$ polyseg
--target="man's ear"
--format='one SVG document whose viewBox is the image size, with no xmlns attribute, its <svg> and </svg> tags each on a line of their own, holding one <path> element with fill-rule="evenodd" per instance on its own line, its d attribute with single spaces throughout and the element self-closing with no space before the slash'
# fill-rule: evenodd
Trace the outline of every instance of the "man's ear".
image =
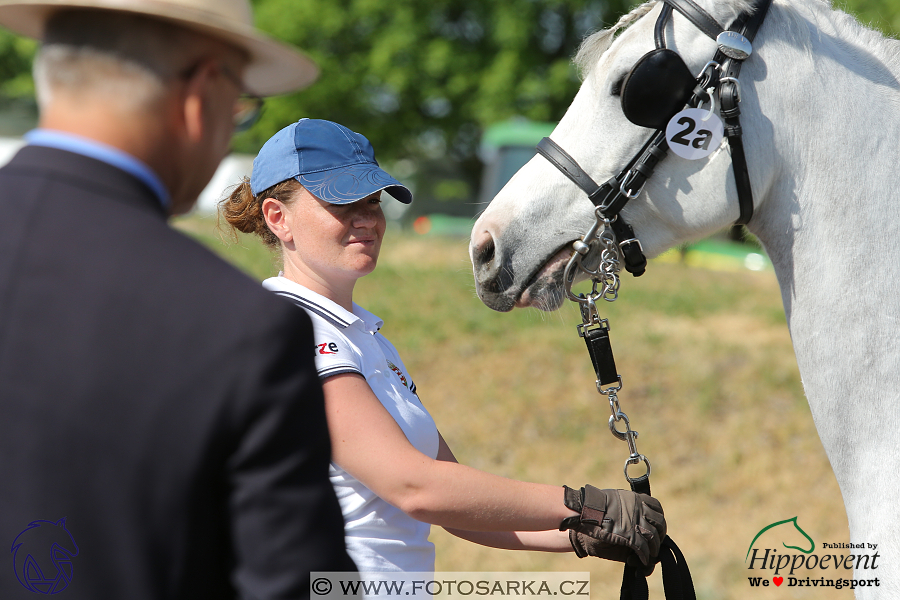
<svg viewBox="0 0 900 600">
<path fill-rule="evenodd" d="M 281 202 L 273 198 L 266 198 L 262 203 L 261 208 L 266 223 L 271 232 L 284 243 L 288 244 L 293 241 L 293 234 L 287 221 L 286 206 Z"/>
<path fill-rule="evenodd" d="M 207 96 L 210 92 L 211 81 L 215 65 L 210 61 L 204 61 L 196 69 L 194 73 L 186 83 L 182 106 L 185 132 L 189 141 L 196 143 L 202 140 L 205 132 L 204 116 L 208 106 Z"/>
</svg>

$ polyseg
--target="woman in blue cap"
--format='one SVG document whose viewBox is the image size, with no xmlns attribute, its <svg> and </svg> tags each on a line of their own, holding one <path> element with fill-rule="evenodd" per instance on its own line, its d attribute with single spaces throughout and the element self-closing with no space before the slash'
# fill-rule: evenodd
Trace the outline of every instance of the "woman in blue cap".
<svg viewBox="0 0 900 600">
<path fill-rule="evenodd" d="M 427 539 L 433 523 L 462 538 L 491 547 L 578 553 L 651 566 L 667 527 L 657 500 L 622 490 L 599 490 L 588 485 L 580 490 L 511 480 L 458 464 L 417 394 L 416 386 L 394 346 L 379 332 L 383 321 L 353 302 L 354 284 L 375 268 L 385 230 L 385 219 L 380 205 L 382 190 L 404 204 L 413 201 L 409 190 L 379 167 L 367 138 L 331 121 L 304 119 L 285 128 L 266 142 L 255 160 L 251 179 L 240 184 L 220 206 L 227 221 L 241 232 L 258 234 L 268 246 L 280 250 L 284 265 L 281 274 L 263 281 L 263 286 L 304 308 L 314 322 L 314 353 L 323 387 L 333 453 L 330 476 L 344 513 L 347 549 L 361 572 L 428 572 L 434 569 L 434 545 Z"/>
</svg>

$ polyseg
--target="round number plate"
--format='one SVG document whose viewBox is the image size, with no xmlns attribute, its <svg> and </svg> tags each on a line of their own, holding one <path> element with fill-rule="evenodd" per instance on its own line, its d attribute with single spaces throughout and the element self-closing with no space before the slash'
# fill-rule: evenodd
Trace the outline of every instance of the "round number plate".
<svg viewBox="0 0 900 600">
<path fill-rule="evenodd" d="M 687 108 L 676 114 L 669 122 L 666 129 L 666 137 L 671 151 L 680 157 L 690 160 L 704 159 L 717 149 L 721 143 L 724 132 L 724 126 L 719 116 L 706 110 L 698 108 Z"/>
</svg>

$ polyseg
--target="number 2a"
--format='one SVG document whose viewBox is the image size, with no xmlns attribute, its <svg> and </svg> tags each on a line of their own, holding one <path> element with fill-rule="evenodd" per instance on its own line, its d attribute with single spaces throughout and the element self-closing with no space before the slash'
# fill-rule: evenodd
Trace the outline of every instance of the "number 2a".
<svg viewBox="0 0 900 600">
<path fill-rule="evenodd" d="M 707 150 L 709 146 L 713 136 L 711 131 L 704 129 L 697 130 L 697 136 L 691 141 L 684 136 L 691 134 L 696 126 L 696 122 L 689 117 L 685 116 L 676 121 L 681 125 L 687 125 L 684 129 L 672 136 L 671 141 L 686 146 L 691 146 L 698 149 Z"/>
</svg>

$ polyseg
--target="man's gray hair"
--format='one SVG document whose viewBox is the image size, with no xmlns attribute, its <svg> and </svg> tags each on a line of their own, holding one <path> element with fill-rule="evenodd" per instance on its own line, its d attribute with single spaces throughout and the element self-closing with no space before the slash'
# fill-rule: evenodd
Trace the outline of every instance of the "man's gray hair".
<svg viewBox="0 0 900 600">
<path fill-rule="evenodd" d="M 51 102 L 57 93 L 69 95 L 100 95 L 130 109 L 149 107 L 163 96 L 168 82 L 185 73 L 191 66 L 190 61 L 198 59 L 210 42 L 204 36 L 166 22 L 138 15 L 106 10 L 74 9 L 57 12 L 47 23 L 43 45 L 34 61 L 34 78 L 39 105 L 43 108 Z"/>
</svg>

